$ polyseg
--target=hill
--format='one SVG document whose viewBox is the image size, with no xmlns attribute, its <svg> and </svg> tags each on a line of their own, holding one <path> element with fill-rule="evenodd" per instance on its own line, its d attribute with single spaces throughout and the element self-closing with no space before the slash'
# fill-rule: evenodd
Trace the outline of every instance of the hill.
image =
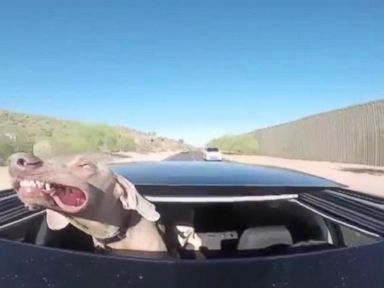
<svg viewBox="0 0 384 288">
<path fill-rule="evenodd" d="M 41 116 L 31 115 L 0 110 L 0 162 L 7 158 L 12 153 L 18 151 L 32 151 L 34 148 L 42 151 L 50 149 L 53 154 L 66 154 L 84 152 L 127 152 L 131 151 L 140 152 L 157 152 L 183 149 L 187 146 L 182 139 L 176 140 L 158 136 L 154 133 L 147 133 L 126 127 L 122 126 L 115 127 L 102 124 L 92 124 Z"/>
</svg>

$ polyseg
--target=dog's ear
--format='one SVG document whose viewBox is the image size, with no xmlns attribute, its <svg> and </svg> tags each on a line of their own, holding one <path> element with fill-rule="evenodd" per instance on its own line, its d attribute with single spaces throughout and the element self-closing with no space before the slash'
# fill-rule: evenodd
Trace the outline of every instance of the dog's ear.
<svg viewBox="0 0 384 288">
<path fill-rule="evenodd" d="M 135 210 L 143 217 L 148 221 L 155 222 L 159 220 L 160 216 L 155 207 L 152 203 L 147 200 L 141 195 L 137 191 L 135 186 L 129 181 L 123 177 L 117 174 L 117 182 L 115 186 L 115 190 L 114 193 L 116 197 L 118 197 L 121 202 L 124 209 L 131 210 Z"/>
<path fill-rule="evenodd" d="M 68 226 L 69 222 L 68 218 L 59 213 L 49 209 L 46 209 L 46 219 L 48 227 L 53 230 L 59 230 L 63 229 Z"/>
</svg>

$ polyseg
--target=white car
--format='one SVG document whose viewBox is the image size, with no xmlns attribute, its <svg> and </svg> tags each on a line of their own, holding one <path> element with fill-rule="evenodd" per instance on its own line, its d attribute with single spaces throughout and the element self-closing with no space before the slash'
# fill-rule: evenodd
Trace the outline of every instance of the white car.
<svg viewBox="0 0 384 288">
<path fill-rule="evenodd" d="M 222 155 L 220 149 L 216 147 L 207 147 L 203 152 L 203 157 L 205 161 L 222 161 Z"/>
</svg>

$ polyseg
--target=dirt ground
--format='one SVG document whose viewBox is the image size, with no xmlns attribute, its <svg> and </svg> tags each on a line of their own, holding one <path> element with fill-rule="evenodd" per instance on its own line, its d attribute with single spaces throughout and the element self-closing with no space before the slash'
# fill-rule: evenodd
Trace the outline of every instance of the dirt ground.
<svg viewBox="0 0 384 288">
<path fill-rule="evenodd" d="M 357 190 L 374 195 L 384 197 L 384 167 L 350 164 L 313 161 L 297 160 L 260 156 L 232 155 L 224 155 L 226 159 L 233 161 L 245 163 L 271 166 L 287 168 L 322 177 L 329 179 L 348 186 L 350 189 Z"/>
<path fill-rule="evenodd" d="M 120 157 L 112 161 L 112 163 L 124 163 L 131 162 L 154 161 L 161 161 L 173 155 L 178 153 L 180 151 L 175 151 L 173 152 L 168 152 L 150 153 L 146 154 L 134 153 L 126 153 L 123 155 L 119 155 L 122 156 L 127 156 L 125 157 Z M 9 189 L 11 186 L 9 177 L 8 172 L 8 167 L 0 166 L 0 190 Z"/>
</svg>

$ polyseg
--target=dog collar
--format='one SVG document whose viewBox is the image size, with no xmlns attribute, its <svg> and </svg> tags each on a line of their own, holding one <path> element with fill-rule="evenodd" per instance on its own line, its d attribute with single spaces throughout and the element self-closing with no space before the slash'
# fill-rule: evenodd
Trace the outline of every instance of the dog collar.
<svg viewBox="0 0 384 288">
<path fill-rule="evenodd" d="M 115 234 L 109 237 L 105 238 L 95 238 L 97 241 L 104 245 L 107 245 L 116 242 L 120 241 L 126 238 L 126 233 L 128 229 L 127 227 L 120 227 L 115 233 Z"/>
</svg>

